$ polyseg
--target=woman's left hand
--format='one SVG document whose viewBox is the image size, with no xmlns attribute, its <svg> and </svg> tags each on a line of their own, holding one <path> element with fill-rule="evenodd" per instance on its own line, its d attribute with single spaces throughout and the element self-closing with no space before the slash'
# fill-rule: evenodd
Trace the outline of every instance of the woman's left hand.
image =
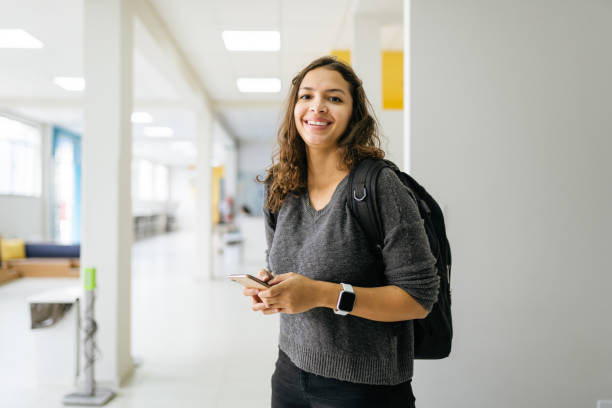
<svg viewBox="0 0 612 408">
<path fill-rule="evenodd" d="M 282 313 L 293 314 L 302 313 L 318 306 L 317 305 L 318 292 L 317 281 L 311 279 L 296 273 L 291 272 L 277 275 L 268 282 L 273 287 L 259 292 L 258 296 L 263 302 L 267 308 L 275 309 Z"/>
</svg>

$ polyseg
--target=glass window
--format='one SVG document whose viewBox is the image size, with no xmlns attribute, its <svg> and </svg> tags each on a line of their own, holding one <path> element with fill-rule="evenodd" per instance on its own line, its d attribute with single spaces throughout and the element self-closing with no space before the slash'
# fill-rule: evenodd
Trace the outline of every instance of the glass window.
<svg viewBox="0 0 612 408">
<path fill-rule="evenodd" d="M 153 199 L 153 165 L 150 161 L 142 159 L 138 159 L 136 166 L 136 199 L 143 201 L 148 201 Z"/>
<path fill-rule="evenodd" d="M 169 196 L 168 192 L 169 188 L 168 176 L 168 168 L 163 165 L 155 165 L 155 178 L 154 182 L 155 194 L 155 200 L 160 201 L 167 201 Z"/>
<path fill-rule="evenodd" d="M 80 146 L 74 137 L 69 136 L 63 131 L 56 127 L 54 142 L 54 223 L 55 230 L 54 234 L 56 241 L 69 244 L 69 243 L 78 242 L 78 225 L 74 224 L 80 222 L 77 217 L 79 203 L 78 196 L 78 188 L 77 183 L 81 183 L 77 176 L 77 168 L 76 151 Z"/>
<path fill-rule="evenodd" d="M 41 193 L 41 171 L 42 167 L 41 140 L 41 132 L 40 128 L 0 115 L 0 194 L 20 195 L 40 197 Z"/>
<path fill-rule="evenodd" d="M 134 199 L 140 201 L 167 201 L 169 197 L 169 171 L 167 166 L 154 163 L 145 159 L 135 159 L 132 164 L 132 194 Z"/>
</svg>

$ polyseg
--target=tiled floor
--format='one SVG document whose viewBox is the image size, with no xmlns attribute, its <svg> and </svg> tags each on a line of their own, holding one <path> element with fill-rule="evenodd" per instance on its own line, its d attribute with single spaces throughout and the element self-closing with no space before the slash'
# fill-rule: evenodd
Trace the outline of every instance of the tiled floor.
<svg viewBox="0 0 612 408">
<path fill-rule="evenodd" d="M 107 407 L 265 407 L 270 405 L 270 379 L 277 353 L 278 316 L 265 316 L 251 312 L 249 299 L 243 297 L 239 286 L 224 279 L 202 280 L 194 279 L 195 257 L 195 237 L 188 233 L 174 233 L 137 242 L 133 246 L 132 329 L 132 355 L 142 362 L 127 385 L 117 390 L 118 395 Z M 35 344 L 29 325 L 29 312 L 26 297 L 44 290 L 74 284 L 74 279 L 40 279 L 28 278 L 0 286 L 0 406 L 9 408 L 26 407 L 60 407 L 62 395 L 74 391 L 73 386 L 41 386 L 36 384 L 36 363 L 33 352 Z M 254 273 L 262 263 L 245 266 L 233 261 L 236 269 Z"/>
</svg>

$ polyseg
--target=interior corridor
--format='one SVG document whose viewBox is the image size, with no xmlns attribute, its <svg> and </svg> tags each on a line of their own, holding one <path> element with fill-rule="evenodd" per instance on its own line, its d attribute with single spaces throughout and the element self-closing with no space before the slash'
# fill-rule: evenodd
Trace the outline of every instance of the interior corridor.
<svg viewBox="0 0 612 408">
<path fill-rule="evenodd" d="M 240 286 L 219 276 L 215 279 L 194 279 L 196 260 L 195 233 L 179 232 L 134 242 L 132 254 L 132 354 L 138 365 L 131 380 L 123 387 L 117 390 L 117 396 L 107 407 L 264 407 L 269 405 L 271 376 L 277 352 L 278 316 L 264 316 L 250 311 L 250 300 L 242 296 Z M 11 337 L 0 335 L 0 348 L 14 352 L 0 354 L 0 382 L 3 389 L 11 389 L 10 393 L 0 392 L 3 407 L 60 407 L 63 395 L 74 391 L 74 387 L 58 386 L 36 386 L 36 360 L 33 355 L 35 330 L 30 330 L 29 307 L 26 298 L 43 290 L 79 285 L 76 279 L 57 278 L 51 279 L 23 278 L 0 287 L 0 333 L 12 333 Z M 234 257 L 237 269 L 254 274 L 263 264 L 238 265 L 239 260 Z M 104 286 L 104 275 L 99 273 L 98 287 Z M 218 276 L 225 271 L 217 271 Z"/>
</svg>

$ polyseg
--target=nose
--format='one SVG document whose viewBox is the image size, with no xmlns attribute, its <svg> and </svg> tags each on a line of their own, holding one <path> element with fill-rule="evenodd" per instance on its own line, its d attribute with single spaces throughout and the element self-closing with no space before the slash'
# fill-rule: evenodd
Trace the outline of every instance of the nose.
<svg viewBox="0 0 612 408">
<path fill-rule="evenodd" d="M 327 107 L 325 103 L 320 99 L 316 98 L 318 99 L 313 99 L 313 100 L 310 106 L 310 111 L 313 112 L 327 112 Z"/>
</svg>

